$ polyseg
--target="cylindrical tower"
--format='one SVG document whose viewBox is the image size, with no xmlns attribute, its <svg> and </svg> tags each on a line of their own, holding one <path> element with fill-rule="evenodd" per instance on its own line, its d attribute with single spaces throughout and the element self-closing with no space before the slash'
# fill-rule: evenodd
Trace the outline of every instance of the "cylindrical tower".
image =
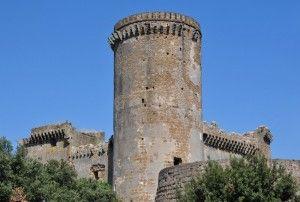
<svg viewBox="0 0 300 202">
<path fill-rule="evenodd" d="M 114 52 L 114 140 L 113 185 L 119 197 L 125 201 L 153 201 L 155 196 L 159 171 L 163 168 L 181 163 L 191 162 L 203 159 L 203 147 L 201 139 L 201 116 L 202 112 L 201 95 L 201 69 L 200 60 L 201 34 L 199 24 L 191 18 L 177 13 L 159 12 L 145 13 L 130 16 L 121 20 L 115 25 L 113 34 L 109 38 L 109 42 Z"/>
</svg>

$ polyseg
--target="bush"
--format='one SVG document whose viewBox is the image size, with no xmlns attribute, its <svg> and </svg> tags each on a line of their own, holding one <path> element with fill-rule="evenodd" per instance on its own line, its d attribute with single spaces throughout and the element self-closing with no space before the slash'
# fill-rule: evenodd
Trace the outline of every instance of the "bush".
<svg viewBox="0 0 300 202">
<path fill-rule="evenodd" d="M 183 192 L 179 197 L 180 201 L 247 201 L 251 202 L 280 201 L 284 201 L 295 198 L 296 188 L 296 183 L 293 177 L 285 171 L 283 166 L 276 164 L 270 167 L 269 167 L 266 159 L 262 155 L 248 157 L 236 159 L 236 158 L 231 159 L 230 166 L 224 168 L 216 162 L 210 161 L 204 172 L 200 174 L 197 178 L 187 185 Z"/>
</svg>

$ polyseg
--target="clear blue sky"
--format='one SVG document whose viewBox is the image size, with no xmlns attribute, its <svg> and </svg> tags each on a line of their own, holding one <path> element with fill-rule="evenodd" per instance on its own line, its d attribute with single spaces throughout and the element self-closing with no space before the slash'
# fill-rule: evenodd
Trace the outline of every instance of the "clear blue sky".
<svg viewBox="0 0 300 202">
<path fill-rule="evenodd" d="M 300 13 L 300 0 L 281 1 L 267 0 L 229 1 L 203 1 L 199 0 L 191 1 L 176 0 L 168 1 L 98 1 L 69 0 L 29 1 L 1 0 L 0 5 L 0 134 L 6 136 L 15 143 L 19 139 L 28 135 L 30 128 L 44 124 L 70 120 L 76 128 L 104 130 L 109 137 L 112 133 L 113 79 L 113 53 L 107 43 L 107 38 L 113 29 L 113 25 L 120 19 L 128 15 L 144 11 L 173 11 L 192 16 L 200 22 L 203 35 L 203 97 L 204 119 L 208 121 L 216 120 L 220 126 L 228 131 L 245 132 L 263 124 L 270 128 L 274 136 L 272 147 L 273 158 L 293 158 L 300 159 Z"/>
</svg>

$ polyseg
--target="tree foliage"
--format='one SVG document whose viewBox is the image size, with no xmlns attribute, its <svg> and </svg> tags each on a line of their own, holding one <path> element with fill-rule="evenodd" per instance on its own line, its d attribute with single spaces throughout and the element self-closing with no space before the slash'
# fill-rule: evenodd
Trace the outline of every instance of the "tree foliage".
<svg viewBox="0 0 300 202">
<path fill-rule="evenodd" d="M 181 201 L 240 201 L 254 202 L 277 201 L 286 201 L 290 199 L 295 199 L 296 187 L 295 179 L 290 174 L 286 172 L 283 166 L 276 164 L 269 166 L 267 160 L 260 155 L 237 159 L 235 158 L 231 159 L 230 166 L 225 168 L 216 162 L 213 161 L 209 162 L 204 172 L 200 174 L 196 179 L 193 179 L 191 183 L 187 185 L 183 192 L 179 196 Z"/>
<path fill-rule="evenodd" d="M 44 165 L 34 160 L 24 158 L 24 148 L 20 147 L 17 149 L 16 153 L 13 153 L 13 148 L 10 142 L 4 138 L 0 138 L 0 201 L 8 201 L 12 193 L 13 189 L 21 187 L 25 192 L 27 200 L 35 202 L 44 201 L 68 201 L 72 202 L 107 201 L 116 201 L 116 196 L 107 183 L 90 179 L 77 179 L 77 176 L 74 170 L 69 164 L 64 161 L 58 161 L 52 160 Z"/>
</svg>

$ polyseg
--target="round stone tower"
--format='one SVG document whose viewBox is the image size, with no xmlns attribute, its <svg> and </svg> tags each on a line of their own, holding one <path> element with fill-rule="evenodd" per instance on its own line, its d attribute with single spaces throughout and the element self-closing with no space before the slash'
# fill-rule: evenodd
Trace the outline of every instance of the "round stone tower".
<svg viewBox="0 0 300 202">
<path fill-rule="evenodd" d="M 114 52 L 114 123 L 113 162 L 113 185 L 119 197 L 125 201 L 154 201 L 159 171 L 168 166 L 196 161 L 203 159 L 203 145 L 201 139 L 201 116 L 202 112 L 201 93 L 201 64 L 200 60 L 201 36 L 199 24 L 191 18 L 177 13 L 161 12 L 143 13 L 127 17 L 121 20 L 115 25 L 113 34 L 109 37 L 109 42 Z"/>
</svg>

